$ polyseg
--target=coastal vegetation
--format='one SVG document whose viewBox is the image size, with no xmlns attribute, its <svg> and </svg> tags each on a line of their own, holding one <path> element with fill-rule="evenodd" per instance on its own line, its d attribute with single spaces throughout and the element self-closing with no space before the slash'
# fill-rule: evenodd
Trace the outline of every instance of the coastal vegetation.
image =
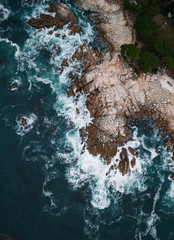
<svg viewBox="0 0 174 240">
<path fill-rule="evenodd" d="M 139 52 L 139 48 L 138 48 L 133 44 L 125 44 L 121 46 L 121 53 L 124 59 L 126 60 L 131 64 L 133 64 L 134 63 L 137 56 Z"/>
<path fill-rule="evenodd" d="M 121 46 L 121 53 L 124 59 L 132 66 L 137 70 L 145 73 L 149 72 L 156 73 L 159 67 L 165 67 L 171 70 L 174 70 L 174 12 L 174 3 L 169 0 L 138 0 L 136 1 L 124 0 L 124 9 L 130 12 L 130 16 L 134 19 L 134 25 L 136 32 L 137 40 L 135 44 L 125 44 Z"/>
</svg>

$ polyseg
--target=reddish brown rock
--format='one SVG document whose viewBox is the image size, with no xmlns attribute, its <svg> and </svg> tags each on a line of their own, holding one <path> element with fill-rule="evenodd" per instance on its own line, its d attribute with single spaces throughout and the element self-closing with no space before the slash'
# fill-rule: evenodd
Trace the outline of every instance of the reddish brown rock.
<svg viewBox="0 0 174 240">
<path fill-rule="evenodd" d="M 28 24 L 33 27 L 37 29 L 55 27 L 54 29 L 56 30 L 61 28 L 65 25 L 69 23 L 70 34 L 74 35 L 76 33 L 80 33 L 78 32 L 82 31 L 80 26 L 77 25 L 78 23 L 77 17 L 74 14 L 66 4 L 60 3 L 59 4 L 49 3 L 49 5 L 48 12 L 55 13 L 56 13 L 55 17 L 52 16 L 47 14 L 42 14 L 38 17 L 40 18 L 33 18 L 27 21 Z"/>
<path fill-rule="evenodd" d="M 131 162 L 131 167 L 133 168 L 134 167 L 136 163 L 136 159 L 134 157 Z"/>
<path fill-rule="evenodd" d="M 130 147 L 128 147 L 129 152 L 133 155 L 134 155 L 134 150 Z"/>
<path fill-rule="evenodd" d="M 72 25 L 68 28 L 70 29 L 70 34 L 72 35 L 76 35 L 74 34 L 78 33 L 82 32 L 82 28 L 80 26 L 76 25 Z"/>
<path fill-rule="evenodd" d="M 76 108 L 76 113 L 79 114 L 80 112 L 78 108 Z"/>
<path fill-rule="evenodd" d="M 139 152 L 136 152 L 135 156 L 138 157 L 139 156 Z"/>
<path fill-rule="evenodd" d="M 171 145 L 171 141 L 168 141 L 164 144 L 167 146 Z"/>
<path fill-rule="evenodd" d="M 174 174 L 169 177 L 173 180 L 174 180 Z"/>
<path fill-rule="evenodd" d="M 21 124 L 23 127 L 27 125 L 27 120 L 23 117 L 22 116 L 21 123 Z"/>
<path fill-rule="evenodd" d="M 95 156 L 99 154 L 105 159 L 107 163 L 110 163 L 111 158 L 114 157 L 117 151 L 118 142 L 114 141 L 116 140 L 114 139 L 106 133 L 104 132 L 102 132 L 102 137 L 105 137 L 106 141 L 104 144 L 104 142 L 100 140 L 101 132 L 100 128 L 99 130 L 95 125 L 91 125 L 87 128 L 88 136 L 87 142 L 88 148 L 88 150 Z"/>
<path fill-rule="evenodd" d="M 84 45 L 80 46 L 74 54 L 72 58 L 73 59 L 77 59 L 79 61 L 83 62 L 84 66 L 86 71 L 88 67 L 92 65 L 97 65 L 101 60 L 101 58 L 97 50 L 93 48 L 90 46 L 89 46 Z"/>
<path fill-rule="evenodd" d="M 126 173 L 130 172 L 129 162 L 128 153 L 127 155 L 127 150 L 124 148 L 122 148 L 122 153 L 121 151 L 120 156 L 121 162 L 120 160 L 118 168 L 122 174 L 123 175 L 128 174 Z"/>
<path fill-rule="evenodd" d="M 61 72 L 59 73 L 62 73 L 64 69 L 64 68 L 69 66 L 69 64 L 67 60 L 68 59 L 63 59 L 61 65 L 61 67 L 59 67 L 55 68 L 59 71 Z"/>
<path fill-rule="evenodd" d="M 170 146 L 168 146 L 166 150 L 168 151 L 166 152 L 170 152 L 171 150 Z"/>
</svg>

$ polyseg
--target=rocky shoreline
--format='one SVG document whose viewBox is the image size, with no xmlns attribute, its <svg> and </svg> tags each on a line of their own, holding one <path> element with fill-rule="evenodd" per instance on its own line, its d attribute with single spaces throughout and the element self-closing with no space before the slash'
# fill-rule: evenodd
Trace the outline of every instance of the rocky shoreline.
<svg viewBox="0 0 174 240">
<path fill-rule="evenodd" d="M 130 120 L 137 121 L 140 116 L 147 119 L 153 118 L 155 122 L 155 126 L 161 129 L 163 135 L 169 135 L 169 139 L 165 139 L 167 145 L 174 146 L 173 142 L 174 136 L 174 80 L 164 73 L 159 72 L 155 75 L 147 74 L 138 74 L 131 68 L 125 62 L 120 55 L 120 45 L 127 43 L 134 43 L 136 39 L 134 30 L 131 23 L 123 12 L 121 1 L 103 0 L 77 0 L 77 4 L 80 9 L 84 11 L 88 11 L 90 17 L 96 21 L 96 29 L 100 38 L 104 40 L 108 47 L 107 52 L 99 52 L 91 46 L 81 46 L 75 53 L 72 58 L 81 61 L 85 68 L 80 79 L 71 72 L 70 76 L 73 82 L 68 92 L 70 96 L 82 91 L 87 95 L 87 106 L 93 119 L 93 123 L 87 128 L 85 136 L 89 152 L 95 155 L 99 154 L 109 163 L 116 154 L 118 146 L 123 146 L 130 138 L 128 127 Z M 69 27 L 71 35 L 82 30 L 78 25 L 76 17 L 65 4 L 54 4 L 50 3 L 48 11 L 56 13 L 55 17 L 43 14 L 39 18 L 29 20 L 28 24 L 38 29 L 45 27 L 51 27 L 56 26 L 56 29 L 60 28 L 70 22 Z M 123 147 L 120 156 L 121 161 L 118 166 L 123 175 L 129 172 L 130 169 L 127 150 Z M 133 149 L 128 149 L 132 156 L 131 167 L 134 167 L 138 153 L 134 153 Z M 66 58 L 61 67 L 57 69 L 62 73 L 63 67 L 68 65 Z"/>
<path fill-rule="evenodd" d="M 130 138 L 128 131 L 128 125 L 131 120 L 136 122 L 141 117 L 147 119 L 153 119 L 155 127 L 159 128 L 162 135 L 166 139 L 166 144 L 171 146 L 170 150 L 173 150 L 174 128 L 174 80 L 165 74 L 159 71 L 157 75 L 145 74 L 141 74 L 137 75 L 132 68 L 127 65 L 120 55 L 120 46 L 125 43 L 133 43 L 135 40 L 135 33 L 132 27 L 131 21 L 127 21 L 128 19 L 123 12 L 121 3 L 113 1 L 85 1 L 77 0 L 78 6 L 83 10 L 89 11 L 93 17 L 95 11 L 95 18 L 98 19 L 96 30 L 100 29 L 99 36 L 107 39 L 106 43 L 109 43 L 110 49 L 106 54 L 96 61 L 95 65 L 93 61 L 87 68 L 82 77 L 82 82 L 79 86 L 76 81 L 72 87 L 74 89 L 83 89 L 86 94 L 90 94 L 87 99 L 87 105 L 92 117 L 94 118 L 93 123 L 88 129 L 88 150 L 94 155 L 100 155 L 110 163 L 111 158 L 115 156 L 117 151 L 117 147 L 125 144 Z M 127 153 L 124 147 L 120 157 L 121 161 L 118 167 L 122 174 L 129 172 L 129 166 L 127 166 Z M 83 54 L 79 49 L 79 55 L 83 56 Z M 95 54 L 93 53 L 94 58 L 96 58 Z M 169 139 L 165 136 L 168 135 Z"/>
</svg>

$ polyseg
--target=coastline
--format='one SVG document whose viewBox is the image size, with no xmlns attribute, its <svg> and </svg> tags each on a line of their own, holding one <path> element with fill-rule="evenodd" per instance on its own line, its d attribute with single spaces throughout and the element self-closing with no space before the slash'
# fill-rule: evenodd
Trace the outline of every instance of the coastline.
<svg viewBox="0 0 174 240">
<path fill-rule="evenodd" d="M 84 11 L 88 11 L 90 17 L 96 21 L 96 29 L 98 32 L 98 37 L 104 41 L 108 47 L 106 51 L 99 52 L 91 46 L 80 46 L 74 54 L 71 61 L 76 59 L 82 62 L 84 68 L 81 79 L 71 73 L 68 75 L 72 80 L 72 84 L 68 92 L 69 96 L 78 94 L 82 90 L 87 96 L 87 107 L 94 122 L 85 130 L 81 131 L 82 139 L 85 139 L 89 152 L 95 156 L 100 155 L 109 164 L 112 158 L 116 155 L 118 147 L 122 146 L 131 139 L 128 129 L 128 125 L 131 120 L 136 122 L 141 117 L 147 119 L 152 118 L 156 127 L 162 130 L 162 135 L 166 138 L 166 144 L 173 146 L 174 132 L 174 80 L 165 74 L 159 72 L 155 75 L 147 74 L 139 74 L 135 73 L 122 58 L 120 52 L 120 47 L 122 44 L 135 42 L 135 32 L 130 21 L 128 23 L 120 3 L 116 3 L 108 0 L 103 1 L 99 0 L 94 2 L 77 0 L 77 4 L 80 9 Z M 30 25 L 38 29 L 45 27 L 50 27 L 57 26 L 56 29 L 62 27 L 69 22 L 72 22 L 69 26 L 70 30 L 75 29 L 70 35 L 82 30 L 77 25 L 77 20 L 75 16 L 65 4 L 61 4 L 55 5 L 50 3 L 49 13 L 56 12 L 56 18 L 45 15 L 41 15 L 39 19 L 34 19 L 27 21 Z M 129 171 L 127 150 L 123 150 L 120 154 L 121 161 L 118 168 L 124 175 Z M 68 62 L 65 58 L 60 68 L 56 68 L 61 74 L 65 66 L 68 66 Z M 137 155 L 131 150 L 133 156 Z M 132 164 L 135 165 L 135 159 Z M 76 109 L 77 113 L 80 110 Z M 165 137 L 168 135 L 169 139 Z"/>
<path fill-rule="evenodd" d="M 102 23 L 98 20 L 96 30 L 99 29 L 99 37 L 103 34 L 106 44 L 110 42 L 112 46 L 105 55 L 100 57 L 102 63 L 91 64 L 82 75 L 82 82 L 83 86 L 81 88 L 85 93 L 89 95 L 87 99 L 87 105 L 91 115 L 94 119 L 92 124 L 88 127 L 88 138 L 87 143 L 89 151 L 94 155 L 100 155 L 109 163 L 116 154 L 118 146 L 123 146 L 131 137 L 128 132 L 128 125 L 131 120 L 135 122 L 141 117 L 145 119 L 154 119 L 154 128 L 158 128 L 163 137 L 167 145 L 171 145 L 171 151 L 173 147 L 174 131 L 174 79 L 159 71 L 156 75 L 142 73 L 138 75 L 128 65 L 122 58 L 120 52 L 120 45 L 127 43 L 134 43 L 135 39 L 135 32 L 132 27 L 134 23 L 128 22 L 122 8 L 121 4 L 110 1 L 84 1 L 78 0 L 77 3 L 81 10 L 91 11 L 91 15 L 95 10 L 95 18 L 102 19 Z M 72 88 L 79 89 L 77 81 Z M 126 170 L 120 167 L 120 171 L 125 174 Z M 119 17 L 113 21 L 113 15 Z M 129 34 L 126 38 L 125 33 Z"/>
</svg>

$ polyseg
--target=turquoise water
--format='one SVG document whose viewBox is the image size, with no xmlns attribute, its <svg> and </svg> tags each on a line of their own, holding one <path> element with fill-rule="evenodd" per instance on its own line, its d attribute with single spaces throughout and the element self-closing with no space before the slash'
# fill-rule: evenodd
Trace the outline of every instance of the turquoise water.
<svg viewBox="0 0 174 240">
<path fill-rule="evenodd" d="M 174 169 L 170 154 L 165 149 L 163 140 L 157 131 L 152 131 L 152 123 L 141 120 L 137 126 L 129 126 L 132 134 L 132 139 L 126 146 L 130 146 L 139 152 L 135 168 L 130 175 L 122 177 L 119 172 L 111 173 L 106 177 L 110 167 L 105 165 L 100 157 L 92 157 L 82 143 L 79 134 L 79 129 L 88 125 L 91 121 L 89 113 L 85 106 L 86 96 L 82 94 L 78 99 L 67 96 L 67 90 L 71 83 L 68 74 L 80 63 L 74 62 L 60 74 L 56 69 L 61 63 L 64 58 L 70 59 L 77 48 L 83 44 L 96 43 L 96 35 L 93 29 L 93 25 L 83 13 L 79 11 L 71 1 L 66 2 L 76 14 L 83 31 L 82 35 L 69 36 L 67 26 L 55 32 L 60 34 L 59 38 L 47 33 L 52 29 L 45 29 L 38 31 L 31 28 L 25 23 L 27 19 L 45 12 L 47 7 L 46 1 L 39 1 L 37 5 L 29 6 L 26 1 L 0 0 L 0 116 L 0 217 L 0 233 L 9 235 L 16 240 L 107 240 L 127 240 L 174 239 L 174 184 L 169 177 Z M 27 126 L 21 127 L 21 121 L 24 117 L 27 121 Z M 55 49 L 59 46 L 61 51 L 58 56 Z M 10 91 L 10 86 L 15 86 L 14 91 Z M 76 108 L 80 109 L 80 114 L 76 114 Z"/>
</svg>

